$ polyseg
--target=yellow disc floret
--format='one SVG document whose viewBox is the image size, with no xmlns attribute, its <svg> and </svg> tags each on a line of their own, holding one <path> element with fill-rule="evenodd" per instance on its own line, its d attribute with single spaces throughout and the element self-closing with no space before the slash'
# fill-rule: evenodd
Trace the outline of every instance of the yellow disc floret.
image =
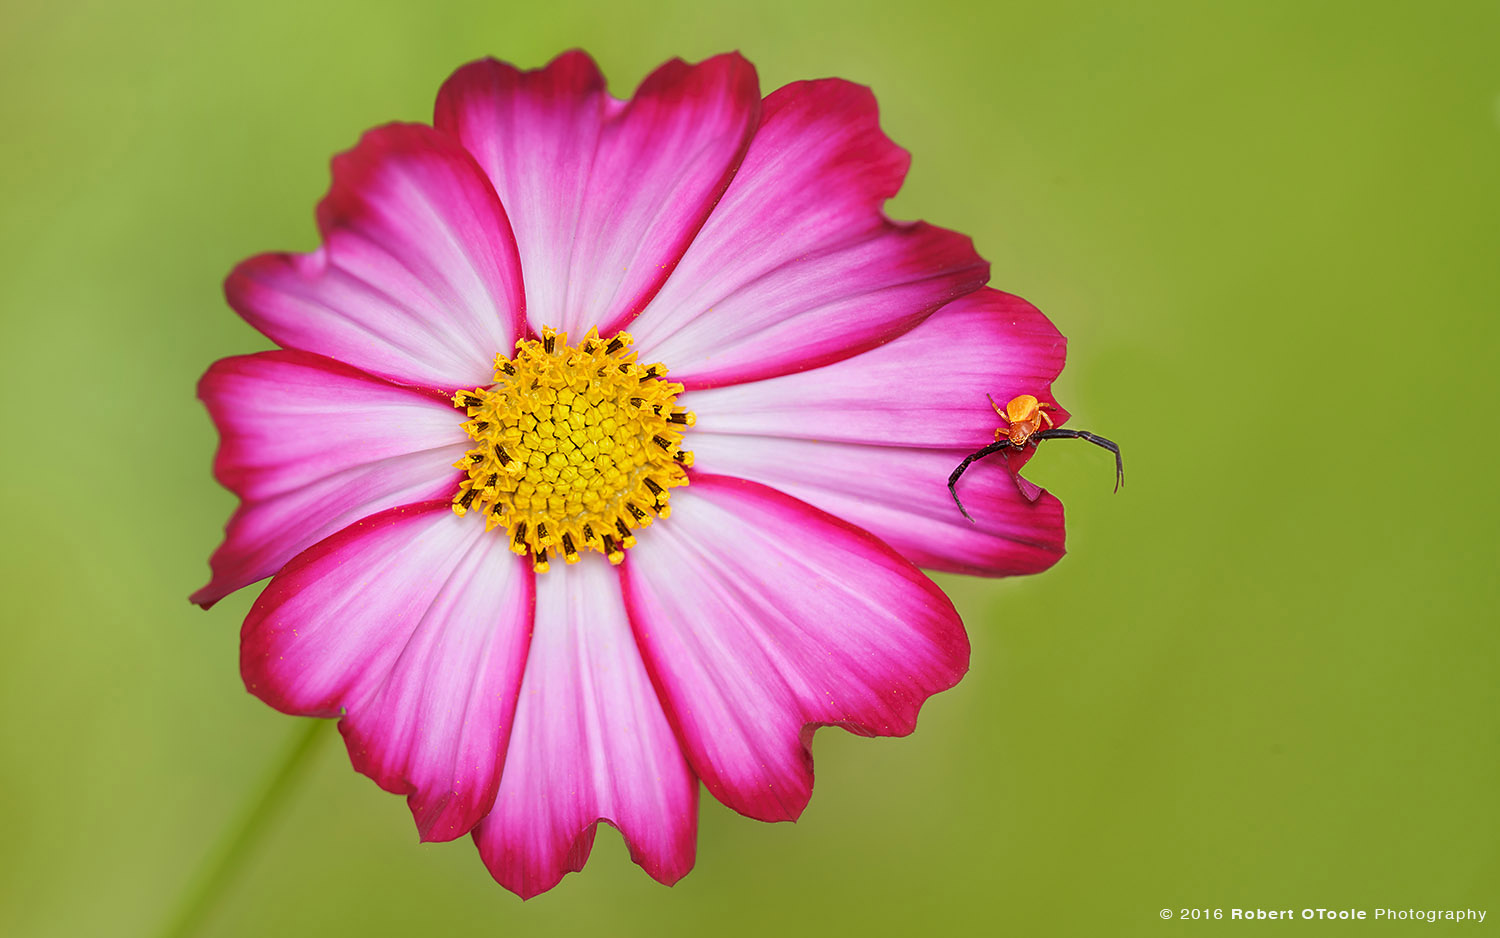
<svg viewBox="0 0 1500 938">
<path fill-rule="evenodd" d="M 670 513 L 668 489 L 689 483 L 685 467 L 692 465 L 692 453 L 681 450 L 682 427 L 694 425 L 694 415 L 673 407 L 682 385 L 662 380 L 664 366 L 638 364 L 627 333 L 604 340 L 592 328 L 576 348 L 567 345 L 567 335 L 545 328 L 540 339 L 517 340 L 514 358 L 496 357 L 495 385 L 456 392 L 452 401 L 470 417 L 463 427 L 476 445 L 455 466 L 467 473 L 452 501 L 455 514 L 481 513 L 487 529 L 507 528 L 512 551 L 530 556 L 537 572 L 547 571 L 549 554 L 560 553 L 568 563 L 576 563 L 582 550 L 597 550 L 617 565 L 635 541 L 632 531 Z"/>
</svg>

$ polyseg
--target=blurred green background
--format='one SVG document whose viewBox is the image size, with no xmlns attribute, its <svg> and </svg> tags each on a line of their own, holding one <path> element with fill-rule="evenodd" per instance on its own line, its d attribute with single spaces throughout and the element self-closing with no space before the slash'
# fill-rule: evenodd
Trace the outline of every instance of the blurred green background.
<svg viewBox="0 0 1500 938">
<path fill-rule="evenodd" d="M 455 66 L 488 53 L 531 67 L 574 45 L 591 50 L 621 96 L 661 60 L 740 48 L 758 65 L 766 91 L 794 79 L 837 74 L 875 87 L 888 133 L 915 153 L 910 180 L 891 211 L 972 233 L 999 286 L 1036 301 L 1071 339 L 1070 363 L 1056 390 L 1078 423 L 1123 441 L 1130 483 L 1112 497 L 1107 457 L 1088 446 L 1047 447 L 1029 472 L 1067 503 L 1070 555 L 1048 574 L 1016 582 L 943 578 L 973 633 L 973 671 L 957 689 L 931 701 L 913 738 L 869 741 L 826 730 L 817 738 L 818 792 L 798 825 L 759 825 L 704 798 L 697 869 L 672 890 L 651 882 L 605 829 L 588 870 L 526 905 L 492 883 L 468 841 L 419 847 L 405 805 L 353 771 L 330 723 L 309 771 L 202 928 L 205 935 L 898 934 L 990 930 L 1026 935 L 1212 934 L 1239 924 L 1161 922 L 1160 908 L 1475 907 L 1500 919 L 1500 722 L 1497 718 L 1497 341 L 1500 337 L 1500 9 L 1493 3 L 757 3 L 274 3 L 7 3 L 0 45 L 0 261 L 4 642 L 0 665 L 0 935 L 153 935 L 299 727 L 242 691 L 236 633 L 254 590 L 205 613 L 187 605 L 233 503 L 208 472 L 216 437 L 192 390 L 209 361 L 265 346 L 222 302 L 219 282 L 235 261 L 267 249 L 311 249 L 330 156 L 387 119 L 428 119 L 435 90 Z M 1366 924 L 1342 927 L 1444 932 L 1444 925 Z"/>
</svg>

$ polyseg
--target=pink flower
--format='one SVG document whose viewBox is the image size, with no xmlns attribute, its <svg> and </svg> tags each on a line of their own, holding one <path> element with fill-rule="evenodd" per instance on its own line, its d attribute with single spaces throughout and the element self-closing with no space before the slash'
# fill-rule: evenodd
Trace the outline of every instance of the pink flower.
<svg viewBox="0 0 1500 938">
<path fill-rule="evenodd" d="M 993 438 L 995 400 L 1047 391 L 1064 362 L 1064 339 L 1024 300 L 982 287 L 989 272 L 966 237 L 924 224 L 892 223 L 881 210 L 903 181 L 909 157 L 880 132 L 872 93 L 842 80 L 799 81 L 761 99 L 754 67 L 736 54 L 657 68 L 627 102 L 611 98 L 593 61 L 574 51 L 531 73 L 491 60 L 463 66 L 439 91 L 434 124 L 377 127 L 333 163 L 333 186 L 316 213 L 324 244 L 311 254 L 268 254 L 241 263 L 225 284 L 230 305 L 282 349 L 226 359 L 208 369 L 199 391 L 222 434 L 215 474 L 241 498 L 198 604 L 274 575 L 242 627 L 242 673 L 250 691 L 286 713 L 338 718 L 354 767 L 408 800 L 424 841 L 471 835 L 495 879 L 525 897 L 547 890 L 586 861 L 599 819 L 619 827 L 635 861 L 661 882 L 674 882 L 694 864 L 698 780 L 733 810 L 766 821 L 798 818 L 812 792 L 812 729 L 834 724 L 863 735 L 909 734 L 925 698 L 955 684 L 968 668 L 968 639 L 950 602 L 916 566 L 993 576 L 1040 572 L 1063 553 L 1062 506 L 1049 495 L 1029 502 L 1002 465 L 978 465 L 963 483 L 973 525 L 950 502 L 944 481 L 958 460 Z"/>
</svg>

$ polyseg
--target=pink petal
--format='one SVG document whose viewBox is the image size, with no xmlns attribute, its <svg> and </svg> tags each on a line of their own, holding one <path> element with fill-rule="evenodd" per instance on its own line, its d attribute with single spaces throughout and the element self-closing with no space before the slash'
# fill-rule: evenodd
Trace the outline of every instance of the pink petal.
<svg viewBox="0 0 1500 938">
<path fill-rule="evenodd" d="M 689 488 L 674 493 L 671 520 L 652 527 L 628 555 L 623 569 L 626 604 L 642 650 L 693 768 L 715 796 L 734 809 L 762 820 L 796 819 L 810 797 L 813 778 L 810 744 L 815 726 L 838 725 L 862 735 L 905 735 L 913 730 L 919 708 L 928 696 L 954 685 L 967 670 L 969 645 L 957 614 L 943 593 L 916 569 L 870 535 L 766 487 L 738 479 L 695 475 Z"/>
<path fill-rule="evenodd" d="M 474 160 L 450 138 L 426 126 L 393 124 L 367 132 L 355 148 L 333 160 L 333 184 L 316 215 L 325 245 L 310 254 L 264 254 L 242 263 L 225 282 L 228 301 L 246 320 L 281 345 L 329 356 L 399 382 L 451 390 L 491 383 L 496 353 L 510 354 L 523 327 L 524 305 L 519 261 L 504 209 Z"/>
<path fill-rule="evenodd" d="M 599 819 L 621 830 L 633 859 L 655 878 L 669 885 L 687 873 L 694 861 L 698 789 L 650 681 L 625 616 L 618 576 L 601 556 L 587 553 L 577 565 L 556 564 L 538 579 L 535 627 L 500 790 L 492 810 L 473 834 L 485 863 L 496 880 L 525 899 L 554 887 L 566 873 L 583 869 Z"/>
<path fill-rule="evenodd" d="M 1051 415 L 1058 424 L 1068 416 L 1051 398 L 1050 387 L 1065 363 L 1066 341 L 1045 316 L 1025 300 L 986 287 L 948 304 L 912 330 L 886 344 L 826 366 L 758 381 L 684 393 L 678 402 L 696 414 L 699 431 L 920 447 L 959 447 L 972 451 L 992 441 L 1000 421 L 989 400 L 1002 406 L 1017 395 L 1029 393 L 1054 406 Z"/>
<path fill-rule="evenodd" d="M 698 470 L 735 476 L 766 484 L 872 533 L 913 563 L 930 569 L 984 576 L 1033 574 L 1049 568 L 1063 555 L 1065 537 L 1062 505 L 1054 496 L 1036 489 L 1034 500 L 1024 496 L 1017 478 L 998 455 L 975 463 L 961 479 L 958 492 L 974 522 L 964 518 L 947 491 L 947 478 L 971 449 L 923 449 L 695 432 L 689 438 Z M 1014 458 L 1011 464 L 1018 472 L 1030 452 Z"/>
<path fill-rule="evenodd" d="M 461 427 L 462 415 L 437 394 L 393 385 L 326 358 L 295 351 L 275 351 L 221 360 L 209 368 L 198 390 L 223 438 L 214 466 L 217 478 L 243 500 L 227 527 L 226 538 L 211 560 L 213 580 L 191 598 L 206 607 L 229 593 L 276 572 L 297 553 L 359 519 L 390 507 L 452 495 L 462 475 L 451 467 L 470 445 Z"/>
<path fill-rule="evenodd" d="M 576 334 L 597 323 L 605 335 L 613 332 L 649 302 L 678 261 L 732 178 L 758 121 L 759 93 L 754 67 L 737 54 L 722 55 L 692 66 L 675 59 L 652 72 L 626 104 L 607 97 L 602 76 L 588 55 L 572 51 L 540 71 L 524 72 L 494 60 L 472 63 L 454 74 L 439 93 L 434 124 L 461 141 L 488 173 L 514 224 L 527 283 L 528 317 L 534 331 L 547 324 Z"/>
<path fill-rule="evenodd" d="M 252 609 L 242 631 L 242 673 L 248 690 L 287 713 L 328 717 L 345 714 L 341 724 L 353 765 L 387 790 L 407 794 L 423 840 L 448 840 L 467 832 L 488 810 L 497 789 L 531 623 L 532 575 L 527 564 L 509 552 L 507 542 L 472 519 L 456 518 L 446 501 L 398 508 L 356 523 L 298 556 L 275 578 Z"/>
<path fill-rule="evenodd" d="M 1056 499 L 1005 467 L 1019 471 L 1034 450 L 973 464 L 960 483 L 960 493 L 975 522 L 963 518 L 945 488 L 948 476 L 964 457 L 992 441 L 999 421 L 988 397 L 1001 405 L 1023 392 L 1054 405 L 1053 418 L 1061 424 L 1068 416 L 1051 398 L 1050 386 L 1065 362 L 1065 340 L 1039 311 L 1022 299 L 986 287 L 948 304 L 915 328 L 887 344 L 824 367 L 754 382 L 686 393 L 678 400 L 698 417 L 688 441 L 700 470 L 758 480 L 867 529 L 922 567 L 981 575 L 1036 573 L 1054 564 L 1064 551 L 1063 512 Z"/>
<path fill-rule="evenodd" d="M 770 377 L 835 361 L 881 343 L 911 328 L 942 304 L 982 286 L 989 272 L 966 237 L 920 223 L 899 225 L 884 218 L 881 205 L 900 188 L 910 157 L 881 133 L 875 99 L 867 88 L 832 79 L 791 84 L 767 97 L 759 129 L 732 184 L 660 293 L 629 327 L 644 360 L 663 361 L 688 387 L 709 387 Z"/>
</svg>

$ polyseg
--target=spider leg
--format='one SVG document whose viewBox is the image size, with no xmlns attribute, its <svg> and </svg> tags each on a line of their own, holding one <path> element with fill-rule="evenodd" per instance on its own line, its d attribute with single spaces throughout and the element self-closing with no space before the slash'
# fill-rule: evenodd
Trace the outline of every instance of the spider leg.
<svg viewBox="0 0 1500 938">
<path fill-rule="evenodd" d="M 1124 478 L 1122 457 L 1119 446 L 1112 441 L 1087 431 L 1067 429 L 1050 429 L 1033 435 L 1032 440 L 1071 438 L 1085 440 L 1112 452 L 1115 457 L 1117 476 L 1115 491 L 1117 492 Z"/>
<path fill-rule="evenodd" d="M 1002 439 L 988 445 L 966 457 L 950 475 L 948 481 L 948 488 L 955 503 L 964 517 L 973 524 L 974 520 L 963 506 L 956 492 L 956 486 L 960 478 L 972 463 L 1011 445 L 1010 439 Z"/>
</svg>

